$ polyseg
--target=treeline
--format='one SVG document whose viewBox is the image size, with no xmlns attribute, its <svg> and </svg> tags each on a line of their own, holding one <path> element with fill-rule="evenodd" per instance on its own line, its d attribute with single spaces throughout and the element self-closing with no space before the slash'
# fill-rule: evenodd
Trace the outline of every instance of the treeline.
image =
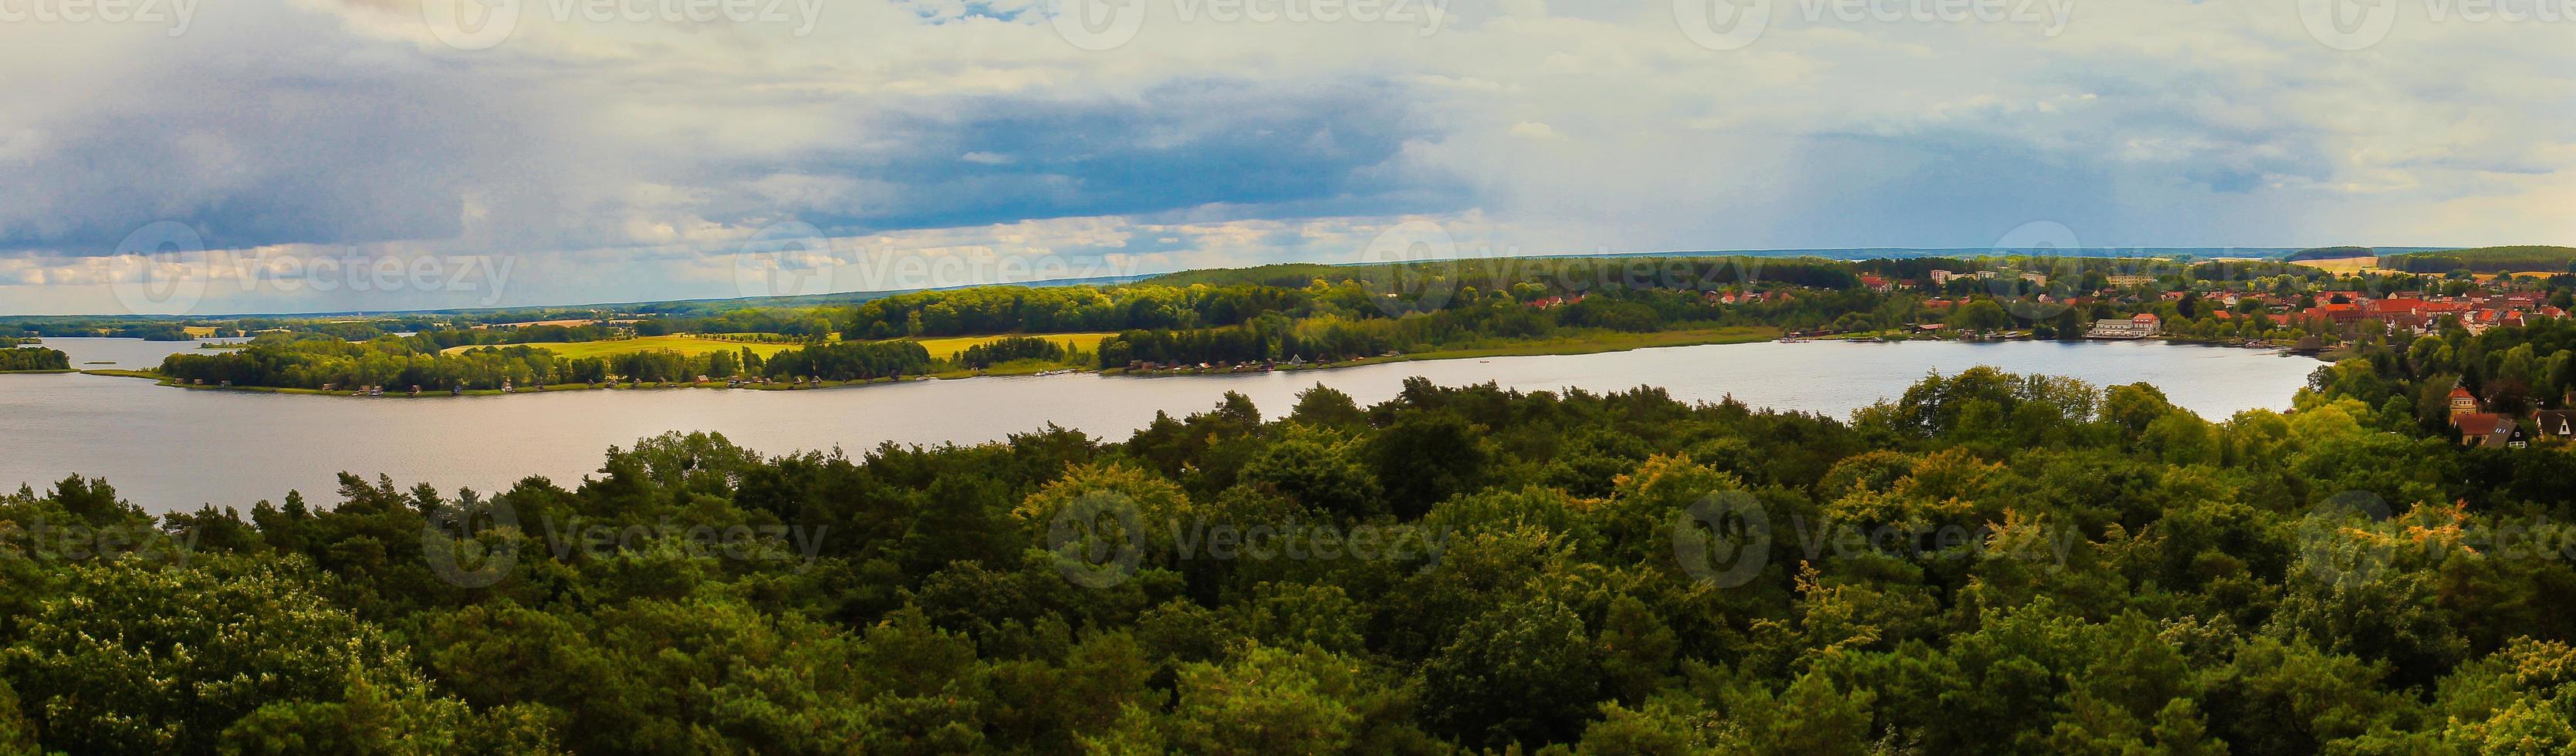
<svg viewBox="0 0 2576 756">
<path fill-rule="evenodd" d="M 1437 309 L 1409 312 L 1398 318 L 1331 312 L 1296 320 L 1273 313 L 1239 325 L 1191 329 L 1144 329 L 1125 331 L 1103 342 L 1099 350 L 1101 368 L 1120 368 L 1137 361 L 1170 364 L 1292 360 L 1337 361 L 1383 354 L 1497 346 L 1520 340 L 1570 336 L 1602 331 L 1641 333 L 1679 329 L 1778 325 L 1795 331 L 1831 327 L 1843 330 L 1887 328 L 1920 317 L 1939 318 L 1920 309 L 1918 299 L 1885 295 L 1865 290 L 1801 290 L 1770 300 L 1730 305 L 1715 303 L 1697 290 L 1603 288 L 1572 299 L 1526 284 L 1518 291 L 1462 288 L 1444 298 Z"/>
<path fill-rule="evenodd" d="M 20 320 L 7 325 L 4 330 L 48 338 L 102 337 L 114 338 L 132 338 L 153 341 L 194 341 L 182 323 L 152 320 L 83 319 L 69 319 Z"/>
<path fill-rule="evenodd" d="M 1063 345 L 1047 338 L 1020 336 L 1013 336 L 970 346 L 959 353 L 959 360 L 965 368 L 980 369 L 1015 360 L 1032 359 L 1052 361 L 1061 361 L 1067 358 L 1067 351 Z"/>
<path fill-rule="evenodd" d="M 1054 428 L 983 445 L 761 457 L 710 435 L 664 436 L 611 452 L 597 475 L 567 483 L 532 477 L 495 494 L 345 477 L 331 503 L 302 498 L 150 517 L 93 479 L 0 497 L 0 743 L 11 752 L 1134 753 L 2220 753 L 2563 752 L 2576 745 L 2576 621 L 2550 603 L 2576 576 L 2556 548 L 2498 549 L 2497 531 L 2561 540 L 2576 509 L 2576 455 L 2474 451 L 2412 434 L 2359 399 L 2312 391 L 2294 412 L 2198 418 L 2143 384 L 2110 388 L 1979 369 L 1926 381 L 1846 420 L 1670 400 L 1659 391 L 1532 393 L 1408 382 L 1398 397 L 1369 408 L 1320 387 L 1274 417 L 1240 397 L 1110 442 Z M 67 534 L 141 534 L 109 558 Z"/>
<path fill-rule="evenodd" d="M 0 371 L 69 370 L 70 366 L 67 354 L 63 351 L 42 347 L 20 346 L 13 342 L 0 345 Z"/>
<path fill-rule="evenodd" d="M 410 337 L 418 351 L 436 351 L 461 346 L 584 342 L 606 340 L 622 337 L 630 333 L 625 329 L 593 325 L 570 326 L 558 325 L 531 325 L 512 328 L 453 328 L 424 331 Z M 367 341 L 380 334 L 368 334 L 353 341 Z"/>
<path fill-rule="evenodd" d="M 2469 249 L 2411 253 L 2379 257 L 2379 266 L 2412 273 L 2439 274 L 2457 270 L 2479 273 L 2517 272 L 2522 273 L 2551 273 L 2576 272 L 2576 248 L 2541 245 L 2512 245 Z"/>
<path fill-rule="evenodd" d="M 765 359 L 749 348 L 700 354 L 653 350 L 572 359 L 534 346 L 482 347 L 450 353 L 435 351 L 435 344 L 388 336 L 358 344 L 320 335 L 293 336 L 273 334 L 260 337 L 244 348 L 212 354 L 175 354 L 166 358 L 159 372 L 179 380 L 249 387 L 303 388 L 381 386 L 399 390 L 418 385 L 425 390 L 467 389 L 472 390 L 628 381 L 666 382 L 691 381 L 701 375 L 718 380 L 743 377 L 774 379 L 870 380 L 927 373 L 934 365 L 917 343 L 833 343 L 788 350 Z"/>
<path fill-rule="evenodd" d="M 2375 408 L 2385 417 L 2411 419 L 2409 430 L 2430 434 L 2448 434 L 2449 428 L 2449 393 L 2456 388 L 2468 390 L 2488 411 L 2518 415 L 2541 409 L 2576 409 L 2576 340 L 2576 318 L 2531 318 L 2525 326 L 2488 328 L 2475 334 L 2451 321 L 2434 334 L 2419 336 L 2406 332 L 2367 334 L 2350 346 L 2343 360 L 2313 377 L 2308 393 L 2356 401 Z"/>
</svg>

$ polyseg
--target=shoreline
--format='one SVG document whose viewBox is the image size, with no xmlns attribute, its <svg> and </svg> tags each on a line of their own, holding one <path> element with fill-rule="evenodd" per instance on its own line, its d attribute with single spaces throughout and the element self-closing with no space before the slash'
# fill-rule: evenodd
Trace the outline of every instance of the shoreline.
<svg viewBox="0 0 2576 756">
<path fill-rule="evenodd" d="M 1330 363 L 1309 363 L 1302 365 L 1274 365 L 1272 372 L 1283 372 L 1338 369 L 1407 362 L 1533 356 L 1571 356 L 1632 351 L 1643 349 L 1759 343 L 1776 340 L 1783 332 L 1776 327 L 1761 326 L 1653 332 L 1606 340 L 1567 341 L 1562 339 L 1534 340 L 1500 346 L 1463 348 L 1367 357 Z M 1113 368 L 1093 371 L 1103 375 L 1166 377 L 1237 373 L 1200 371 L 1194 369 L 1146 370 Z"/>
<path fill-rule="evenodd" d="M 347 391 L 263 386 L 225 386 L 185 384 L 153 371 L 82 369 L 51 371 L 17 371 L 21 374 L 76 374 L 152 380 L 160 386 L 202 391 L 228 391 L 315 396 L 416 399 L 499 396 L 586 391 L 648 391 L 690 389 L 722 389 L 778 392 L 849 388 L 933 380 L 942 381 L 994 377 L 1032 377 L 1087 374 L 1105 377 L 1161 378 L 1334 370 L 1395 363 L 1542 356 L 1575 356 L 1665 348 L 1779 342 L 1783 331 L 1774 327 L 1733 327 L 1637 334 L 1625 339 L 1571 341 L 1558 339 L 1494 346 L 1375 356 L 1326 364 L 1276 365 L 1270 370 L 1154 370 L 1058 368 L 1001 372 L 947 371 L 929 374 L 862 380 L 732 385 L 721 381 L 632 384 L 562 384 L 502 390 L 387 392 L 381 395 L 354 396 Z M 1872 337 L 1835 336 L 1813 337 L 1803 341 L 1895 345 L 1919 342 L 1996 343 L 2042 340 L 2025 337 L 1975 340 L 1949 339 L 1912 339 L 1888 341 Z M 2237 345 L 2156 337 L 2129 341 L 2148 341 L 2171 346 L 2248 349 Z M 2266 350 L 2286 357 L 2310 357 L 2329 364 L 2328 354 L 2303 355 L 2276 346 Z"/>
</svg>

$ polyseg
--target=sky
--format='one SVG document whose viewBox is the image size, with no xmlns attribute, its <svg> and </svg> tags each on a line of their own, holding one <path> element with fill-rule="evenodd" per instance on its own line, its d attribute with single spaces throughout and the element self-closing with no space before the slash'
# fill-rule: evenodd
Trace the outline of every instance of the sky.
<svg viewBox="0 0 2576 756">
<path fill-rule="evenodd" d="M 0 0 L 0 314 L 203 314 L 485 307 L 885 290 L 1309 261 L 1343 263 L 1426 257 L 1828 247 L 1990 248 L 2033 241 L 2090 247 L 2463 246 L 2576 242 L 2576 0 L 1696 0 L 1576 3 L 1527 0 L 298 0 Z"/>
</svg>

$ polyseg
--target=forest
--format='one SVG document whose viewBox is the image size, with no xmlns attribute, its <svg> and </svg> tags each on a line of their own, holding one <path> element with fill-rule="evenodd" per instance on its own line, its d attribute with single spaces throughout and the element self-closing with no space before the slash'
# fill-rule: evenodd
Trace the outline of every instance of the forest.
<svg viewBox="0 0 2576 756">
<path fill-rule="evenodd" d="M 214 385 L 308 389 L 333 386 L 490 390 L 503 386 L 595 384 L 609 381 L 808 377 L 814 355 L 857 356 L 860 342 L 892 345 L 896 340 L 1110 332 L 1096 350 L 1060 354 L 1027 340 L 895 368 L 886 352 L 865 360 L 884 367 L 836 372 L 863 379 L 985 369 L 1001 363 L 1114 370 L 1146 365 L 1307 361 L 1332 363 L 1391 354 L 1522 348 L 1534 343 L 1616 343 L 1633 334 L 1779 331 L 1898 338 L 1915 324 L 1942 324 L 1956 333 L 1989 334 L 2026 328 L 2034 339 L 2075 339 L 2093 320 L 2156 311 L 2173 339 L 2231 343 L 2257 339 L 2290 344 L 2324 329 L 2318 323 L 2223 317 L 2260 311 L 2254 303 L 2230 312 L 2199 304 L 2202 289 L 2307 295 L 2329 286 L 2464 292 L 2473 281 L 2401 274 L 2349 279 L 2284 262 L 2027 257 L 1836 260 L 1706 256 L 1494 258 L 1360 266 L 1297 264 L 1174 273 L 1131 283 L 976 287 L 890 294 L 449 313 L 192 321 L 17 318 L 0 325 L 36 335 L 136 335 L 145 331 L 186 338 L 182 323 L 228 336 L 254 331 L 260 338 L 239 353 L 171 359 L 161 374 Z M 773 370 L 749 350 L 726 354 L 644 353 L 567 360 L 524 345 L 607 341 L 674 334 L 825 349 Z M 2056 277 L 2054 284 L 2032 285 L 2012 276 L 1925 281 L 1938 270 L 2028 272 Z M 2092 297 L 2079 308 L 2058 304 L 2079 293 Z M 2190 291 L 2179 303 L 2159 298 L 2160 291 Z M 1865 275 L 1904 281 L 1863 285 Z"/>
<path fill-rule="evenodd" d="M 165 358 L 158 373 L 176 379 L 207 384 L 309 389 L 368 386 L 479 390 L 620 381 L 691 381 L 702 375 L 718 381 L 733 378 L 848 381 L 919 375 L 934 367 L 929 354 L 917 343 L 905 341 L 812 343 L 763 358 L 751 348 L 694 355 L 665 350 L 640 351 L 599 357 L 569 358 L 525 344 L 484 347 L 444 354 L 438 332 L 406 338 L 387 335 L 358 343 L 327 335 L 265 334 L 241 348 L 206 354 L 177 353 Z"/>
<path fill-rule="evenodd" d="M 16 343 L 14 339 L 0 339 L 0 372 L 19 371 L 70 370 L 68 356 L 64 351 L 36 346 L 26 346 Z"/>
<path fill-rule="evenodd" d="M 2414 273 L 2440 274 L 2458 270 L 2480 273 L 2516 272 L 2529 273 L 2549 273 L 2576 272 L 2576 248 L 2541 245 L 2513 245 L 2432 252 L 2420 252 L 2382 257 L 2379 264 L 2389 268 Z"/>
<path fill-rule="evenodd" d="M 2575 457 L 2561 450 L 2462 449 L 2422 427 L 2409 386 L 2449 381 L 2555 387 L 2515 352 L 2576 334 L 2567 330 L 2388 343 L 2318 372 L 2290 410 L 2198 418 L 2145 384 L 2107 387 L 1982 369 L 1927 377 L 1899 396 L 1840 418 L 1672 400 L 1659 391 L 1531 393 L 1409 380 L 1399 396 L 1369 407 L 1319 385 L 1288 407 L 1257 407 L 1242 397 L 1111 440 L 1046 426 L 994 443 L 761 456 L 712 435 L 666 435 L 609 451 L 596 474 L 480 492 L 344 474 L 337 491 L 155 516 L 119 500 L 111 481 L 74 477 L 0 497 L 0 734 L 0 753 L 1573 753 L 2303 753 L 2562 752 L 2576 745 L 2576 620 L 2549 598 L 2576 590 Z"/>
</svg>

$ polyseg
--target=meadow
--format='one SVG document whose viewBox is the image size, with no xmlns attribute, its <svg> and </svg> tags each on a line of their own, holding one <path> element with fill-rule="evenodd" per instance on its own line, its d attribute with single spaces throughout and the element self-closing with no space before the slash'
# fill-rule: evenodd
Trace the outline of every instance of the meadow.
<svg viewBox="0 0 2576 756">
<path fill-rule="evenodd" d="M 2374 256 L 2360 257 L 2290 261 L 2293 264 L 2309 267 L 2341 275 L 2385 272 L 2379 266 L 2379 258 Z"/>
<path fill-rule="evenodd" d="M 969 347 L 1018 336 L 1027 336 L 1045 339 L 1056 343 L 1070 351 L 1096 352 L 1101 342 L 1116 334 L 1104 332 L 1087 333 L 1033 334 L 1011 334 L 917 339 L 932 357 L 943 359 L 952 358 Z"/>
<path fill-rule="evenodd" d="M 644 351 L 670 351 L 688 355 L 703 355 L 722 351 L 731 352 L 747 348 L 765 358 L 800 345 L 793 343 L 767 343 L 723 340 L 676 334 L 600 341 L 534 343 L 529 345 L 570 358 L 604 357 Z M 474 345 L 447 348 L 442 353 L 450 354 L 483 347 Z"/>
<path fill-rule="evenodd" d="M 801 345 L 787 342 L 767 343 L 723 340 L 679 334 L 602 341 L 533 343 L 529 345 L 572 358 L 603 357 L 636 352 L 661 350 L 697 355 L 748 348 L 765 358 Z M 935 358 L 948 359 L 969 347 L 1011 337 L 1017 334 L 916 339 Z M 1063 345 L 1069 350 L 1096 351 L 1100 342 L 1115 334 L 1100 333 L 1032 334 Z M 482 347 L 468 345 L 442 350 L 450 354 Z"/>
</svg>

